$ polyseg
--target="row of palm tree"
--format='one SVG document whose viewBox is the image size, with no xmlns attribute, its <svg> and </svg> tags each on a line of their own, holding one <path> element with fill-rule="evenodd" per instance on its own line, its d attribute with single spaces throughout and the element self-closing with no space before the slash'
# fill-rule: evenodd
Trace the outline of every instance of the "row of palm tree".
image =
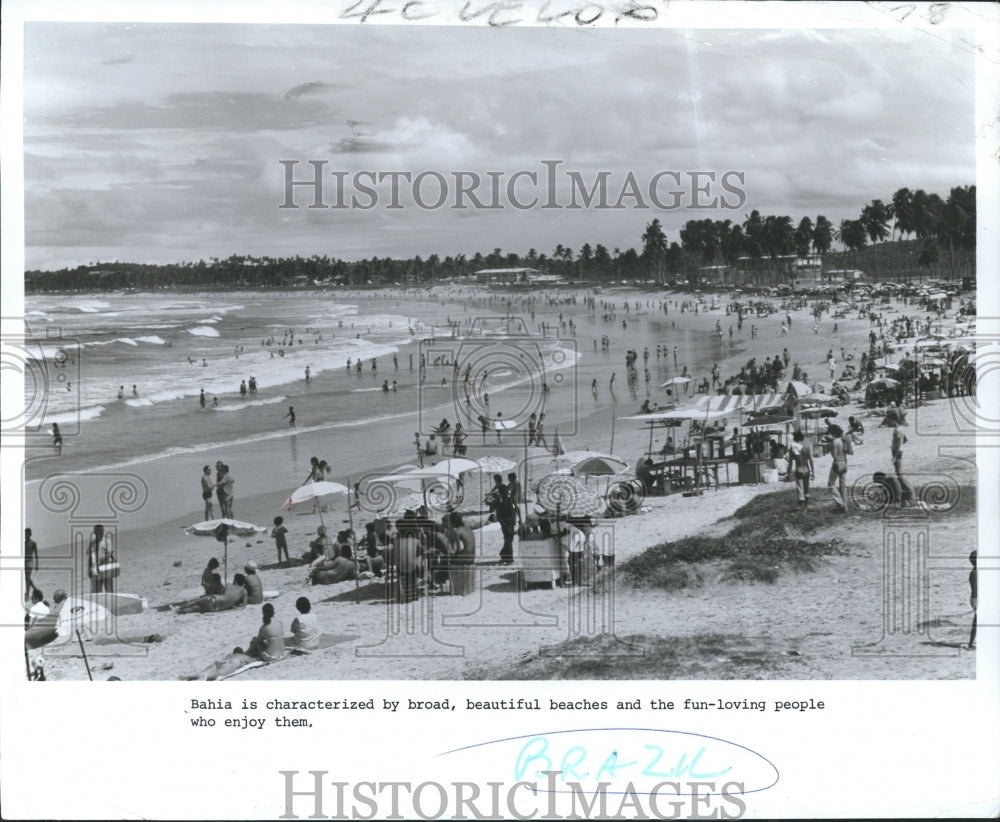
<svg viewBox="0 0 1000 822">
<path fill-rule="evenodd" d="M 779 282 L 788 276 L 790 258 L 830 254 L 835 240 L 853 255 L 854 267 L 858 267 L 858 254 L 871 244 L 872 276 L 910 277 L 916 271 L 957 277 L 974 269 L 976 214 L 975 186 L 953 187 L 947 199 L 919 190 L 899 189 L 888 204 L 876 199 L 863 207 L 857 220 L 843 219 L 836 230 L 826 216 L 802 217 L 796 226 L 787 215 L 763 215 L 755 209 L 741 223 L 709 219 L 689 220 L 679 231 L 679 241 L 669 242 L 659 218 L 652 219 L 641 235 L 641 251 L 585 243 L 577 254 L 569 245 L 557 244 L 550 257 L 533 248 L 523 255 L 494 248 L 491 253 L 403 259 L 373 257 L 350 262 L 325 255 L 279 258 L 242 255 L 171 264 L 102 263 L 50 272 L 26 271 L 26 291 L 107 290 L 127 288 L 193 287 L 204 288 L 279 287 L 318 282 L 359 286 L 386 284 L 427 285 L 489 268 L 530 267 L 575 280 L 602 282 L 651 279 L 660 283 L 682 278 L 697 283 L 705 266 L 727 265 L 746 272 L 747 278 L 759 284 Z"/>
</svg>

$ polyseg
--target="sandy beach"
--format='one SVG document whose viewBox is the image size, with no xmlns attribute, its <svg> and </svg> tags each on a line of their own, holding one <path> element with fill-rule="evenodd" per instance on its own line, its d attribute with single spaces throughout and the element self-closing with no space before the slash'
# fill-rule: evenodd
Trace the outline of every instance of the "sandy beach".
<svg viewBox="0 0 1000 822">
<path fill-rule="evenodd" d="M 258 563 L 265 588 L 281 592 L 273 602 L 287 633 L 299 595 L 310 597 L 324 631 L 339 635 L 334 645 L 240 674 L 245 679 L 323 679 L 606 678 L 613 670 L 573 666 L 574 648 L 610 642 L 597 657 L 628 659 L 628 678 L 668 678 L 661 665 L 649 664 L 660 643 L 691 643 L 676 667 L 676 678 L 871 679 L 941 679 L 974 677 L 974 655 L 958 647 L 968 636 L 968 552 L 976 547 L 975 466 L 972 444 L 956 429 L 953 402 L 942 398 L 910 411 L 905 470 L 916 486 L 963 503 L 907 512 L 852 510 L 807 538 L 837 542 L 837 554 L 819 558 L 809 571 L 780 568 L 773 582 L 733 580 L 722 563 L 704 562 L 692 568 L 692 583 L 676 590 L 637 588 L 626 573 L 606 574 L 594 589 L 523 589 L 518 566 L 497 565 L 501 536 L 495 523 L 477 530 L 477 591 L 465 596 L 429 595 L 405 610 L 411 633 L 394 634 L 384 584 L 375 578 L 320 587 L 308 584 L 305 566 L 276 567 L 274 544 L 267 534 L 229 544 L 229 576 L 251 559 Z M 581 303 L 533 305 L 530 324 L 572 322 L 580 358 L 571 384 L 555 385 L 547 411 L 550 435 L 558 427 L 566 448 L 612 451 L 633 462 L 648 449 L 648 430 L 619 418 L 635 413 L 646 394 L 642 378 L 634 389 L 624 384 L 625 350 L 681 344 L 692 375 L 700 379 L 716 361 L 723 375 L 734 373 L 748 357 L 777 356 L 786 345 L 813 380 L 820 379 L 827 350 L 861 351 L 870 325 L 853 315 L 836 323 L 825 315 L 816 334 L 805 310 L 794 311 L 791 332 L 779 334 L 784 313 L 745 322 L 743 333 L 712 345 L 714 325 L 731 321 L 722 311 L 692 313 L 669 303 L 665 314 L 650 293 L 624 290 L 601 294 L 596 312 Z M 114 635 L 88 642 L 88 654 L 99 679 L 178 680 L 250 641 L 260 624 L 259 606 L 215 614 L 174 615 L 167 605 L 200 594 L 199 578 L 208 556 L 223 555 L 214 541 L 184 535 L 182 527 L 200 518 L 195 485 L 202 464 L 214 464 L 216 453 L 208 451 L 138 463 L 128 468 L 143 477 L 155 502 L 123 520 L 118 534 L 123 568 L 117 590 L 142 595 L 150 607 L 142 614 L 118 617 Z M 412 432 L 397 419 L 388 424 L 357 419 L 345 428 L 269 438 L 227 455 L 240 479 L 236 516 L 263 525 L 284 514 L 292 557 L 302 555 L 320 520 L 308 505 L 289 511 L 283 500 L 306 472 L 310 453 L 332 458 L 340 482 L 411 461 Z M 735 513 L 759 496 L 771 494 L 791 535 L 801 532 L 789 483 L 710 488 L 700 496 L 647 497 L 639 514 L 601 523 L 614 533 L 618 568 L 651 547 L 697 534 L 725 536 Z M 903 534 L 926 533 L 931 557 L 928 600 L 904 626 L 891 623 L 905 591 L 889 585 L 884 550 Z M 849 481 L 864 484 L 875 470 L 891 470 L 890 430 L 856 403 L 839 409 L 838 421 L 856 413 L 868 431 L 851 460 Z M 48 651 L 45 672 L 50 679 L 86 679 L 87 671 L 73 646 Z M 471 431 L 469 455 L 519 457 L 518 443 L 484 443 Z M 816 456 L 815 510 L 833 508 L 824 486 L 831 458 Z M 666 401 L 659 383 L 676 370 L 665 354 L 652 360 L 651 399 Z M 496 311 L 498 299 L 482 292 L 461 299 L 471 309 Z M 34 578 L 47 593 L 65 577 L 43 567 Z M 348 519 L 342 503 L 322 515 L 333 532 Z M 601 628 L 580 630 L 580 616 L 602 612 Z M 610 351 L 592 350 L 602 334 L 611 336 Z M 373 512 L 355 513 L 358 531 Z M 427 299 L 448 313 L 440 293 Z M 618 384 L 609 391 L 610 374 L 618 371 Z M 57 549 L 41 542 L 43 558 Z M 672 303 L 691 298 L 667 294 Z"/>
</svg>

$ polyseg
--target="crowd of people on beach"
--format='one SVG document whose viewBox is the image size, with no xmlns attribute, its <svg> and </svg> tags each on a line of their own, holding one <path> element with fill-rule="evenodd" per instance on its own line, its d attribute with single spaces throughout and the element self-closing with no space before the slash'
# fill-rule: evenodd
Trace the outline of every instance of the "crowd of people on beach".
<svg viewBox="0 0 1000 822">
<path fill-rule="evenodd" d="M 368 578 L 384 583 L 386 600 L 407 604 L 419 597 L 444 594 L 462 596 L 476 591 L 476 537 L 461 513 L 453 511 L 434 521 L 426 508 L 417 507 L 394 520 L 381 516 L 363 524 L 363 533 L 342 528 L 332 540 L 323 524 L 304 550 L 291 550 L 283 516 L 274 517 L 271 533 L 279 567 L 305 566 L 308 585 L 328 585 Z M 929 369 L 905 350 L 895 368 L 901 379 L 876 392 L 871 385 L 896 346 L 919 335 L 933 335 L 934 318 L 907 314 L 888 319 L 873 303 L 854 307 L 870 324 L 867 348 L 857 353 L 832 345 L 823 360 L 807 367 L 825 369 L 831 406 L 859 401 L 892 432 L 888 458 L 893 470 L 875 472 L 872 479 L 890 501 L 904 507 L 918 504 L 918 494 L 904 474 L 906 404 L 920 403 L 920 392 L 942 386 L 949 394 L 969 391 L 968 383 L 953 385 L 948 378 L 959 352 L 944 353 L 944 363 Z M 267 601 L 257 562 L 250 560 L 228 582 L 220 576 L 218 559 L 212 557 L 202 575 L 200 596 L 171 605 L 175 615 L 211 613 L 261 605 L 261 624 L 252 639 L 201 672 L 198 678 L 217 679 L 253 662 L 271 663 L 283 659 L 289 648 L 314 649 L 322 632 L 308 596 L 298 597 L 289 637 L 273 602 Z M 865 443 L 865 427 L 858 413 L 841 426 L 827 417 L 822 435 L 809 437 L 796 416 L 787 445 L 773 439 L 758 441 L 752 417 L 729 435 L 722 421 L 691 425 L 691 433 L 701 440 L 715 435 L 735 444 L 741 453 L 768 459 L 796 489 L 796 502 L 801 511 L 808 510 L 819 457 L 831 457 L 826 487 L 837 509 L 847 512 L 850 504 L 847 488 L 850 455 Z M 565 564 L 557 582 L 567 586 L 586 586 L 615 561 L 595 539 L 591 517 L 569 517 L 556 521 L 539 508 L 528 512 L 527 497 L 515 472 L 505 480 L 498 473 L 484 502 L 489 520 L 499 524 L 503 541 L 497 561 L 502 567 L 514 564 L 516 540 L 553 539 Z M 786 387 L 797 382 L 812 390 L 812 379 L 786 346 L 761 360 L 755 354 L 727 377 L 716 362 L 707 374 L 692 375 L 672 340 L 625 351 L 626 381 L 634 396 L 642 373 L 648 390 L 641 414 L 657 414 L 661 403 L 650 404 L 651 368 L 662 364 L 678 377 L 671 391 L 692 381 L 695 394 L 743 395 L 787 391 L 786 411 L 797 412 L 796 395 Z M 607 323 L 636 321 L 642 309 L 667 316 L 706 309 L 698 300 L 600 300 L 589 294 L 582 298 L 594 318 Z M 87 541 L 87 571 L 92 593 L 114 593 L 120 571 L 115 546 L 98 523 Z M 204 465 L 200 481 L 205 521 L 216 519 L 215 499 L 221 519 L 234 519 L 234 476 L 220 459 L 214 469 Z M 461 424 L 444 418 L 426 436 L 415 432 L 414 444 L 420 461 L 467 454 L 468 435 Z M 26 628 L 59 611 L 67 594 L 56 590 L 51 606 L 31 578 L 38 568 L 38 549 L 28 528 L 25 533 Z M 469 304 L 526 312 L 535 321 L 535 309 L 577 303 L 577 296 L 490 295 L 469 298 Z M 491 414 L 485 376 L 470 390 L 485 412 L 477 415 L 483 445 L 493 437 L 502 445 L 506 422 L 501 411 Z M 548 449 L 544 411 L 532 412 L 527 420 L 527 445 Z M 329 480 L 333 470 L 329 462 L 312 456 L 305 483 Z M 576 322 L 559 311 L 558 322 L 539 325 L 542 334 L 578 333 Z M 649 455 L 637 463 L 635 473 L 651 493 L 656 487 Z M 289 328 L 279 346 L 275 337 L 260 341 L 283 355 L 283 348 L 302 343 Z M 349 373 L 378 372 L 377 358 L 346 362 Z M 430 366 L 451 369 L 453 382 L 464 381 L 460 362 L 440 359 Z M 791 303 L 784 303 L 772 313 L 782 312 L 781 337 L 792 327 Z M 593 337 L 594 352 L 609 353 L 613 345 L 608 333 Z M 745 306 L 725 305 L 725 316 L 736 315 L 736 327 L 742 331 Z M 681 447 L 669 436 L 659 456 L 672 456 Z M 241 397 L 258 389 L 253 375 L 238 388 Z M 397 380 L 383 380 L 382 392 L 397 391 Z M 976 607 L 975 556 L 969 582 Z M 54 446 L 61 449 L 62 435 L 53 425 Z M 420 354 L 419 368 L 422 379 L 429 365 Z M 669 394 L 663 408 L 675 406 L 678 398 Z M 722 341 L 726 333 L 719 319 L 715 331 Z M 463 324 L 455 320 L 449 330 L 458 334 Z M 595 378 L 590 387 L 596 398 L 599 383 Z M 290 425 L 295 425 L 294 407 L 289 407 Z M 199 402 L 203 409 L 208 403 L 203 390 Z M 398 370 L 399 358 L 392 354 L 393 367 Z M 975 647 L 975 622 L 969 646 Z M 614 370 L 608 383 L 614 391 Z"/>
</svg>

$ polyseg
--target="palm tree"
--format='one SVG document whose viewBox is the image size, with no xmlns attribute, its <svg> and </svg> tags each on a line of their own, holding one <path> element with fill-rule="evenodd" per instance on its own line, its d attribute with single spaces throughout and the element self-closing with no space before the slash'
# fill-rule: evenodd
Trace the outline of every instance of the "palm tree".
<svg viewBox="0 0 1000 822">
<path fill-rule="evenodd" d="M 849 220 L 845 219 L 841 221 L 839 230 L 836 233 L 836 239 L 844 245 L 846 249 L 851 250 L 854 256 L 854 266 L 857 267 L 857 251 L 863 248 L 867 245 L 867 234 L 862 220 Z"/>
<path fill-rule="evenodd" d="M 816 253 L 822 256 L 829 252 L 832 245 L 834 232 L 833 227 L 829 220 L 824 215 L 818 215 L 816 221 L 813 232 L 813 247 Z"/>
<path fill-rule="evenodd" d="M 813 241 L 813 224 L 810 218 L 807 216 L 802 218 L 798 226 L 795 231 L 794 240 L 796 252 L 799 257 L 807 257 Z"/>
<path fill-rule="evenodd" d="M 889 236 L 888 225 L 890 217 L 890 211 L 881 201 L 876 199 L 862 209 L 860 217 L 860 221 L 868 238 L 872 242 L 874 275 L 876 280 L 878 279 L 878 270 L 876 244 L 883 241 Z"/>
<path fill-rule="evenodd" d="M 654 219 L 647 227 L 641 238 L 643 243 L 643 256 L 650 271 L 658 281 L 662 282 L 662 271 L 661 264 L 667 250 L 666 238 L 658 217 Z"/>
</svg>

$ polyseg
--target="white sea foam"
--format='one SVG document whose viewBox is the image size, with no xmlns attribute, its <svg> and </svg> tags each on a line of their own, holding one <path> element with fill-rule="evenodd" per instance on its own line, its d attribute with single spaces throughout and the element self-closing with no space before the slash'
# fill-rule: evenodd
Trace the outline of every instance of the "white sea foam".
<svg viewBox="0 0 1000 822">
<path fill-rule="evenodd" d="M 45 424 L 56 423 L 60 425 L 65 426 L 81 421 L 93 420 L 101 416 L 106 410 L 105 406 L 100 405 L 96 406 L 89 406 L 69 411 L 65 411 L 54 413 L 46 413 L 45 418 Z"/>
<path fill-rule="evenodd" d="M 272 398 L 242 402 L 222 404 L 212 409 L 216 411 L 223 411 L 227 412 L 244 410 L 248 408 L 269 405 L 288 401 L 286 396 L 278 396 Z"/>
<path fill-rule="evenodd" d="M 188 329 L 188 333 L 195 336 L 214 337 L 219 337 L 220 335 L 217 330 L 209 326 L 202 325 L 194 328 Z"/>
</svg>

